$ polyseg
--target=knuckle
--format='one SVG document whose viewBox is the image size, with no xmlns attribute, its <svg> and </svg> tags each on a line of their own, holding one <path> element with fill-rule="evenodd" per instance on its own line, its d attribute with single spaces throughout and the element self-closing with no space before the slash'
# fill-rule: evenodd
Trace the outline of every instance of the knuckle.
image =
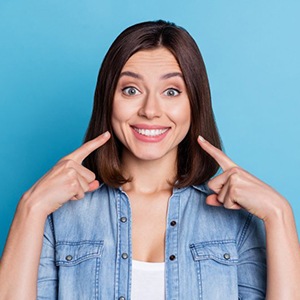
<svg viewBox="0 0 300 300">
<path fill-rule="evenodd" d="M 95 174 L 93 173 L 88 176 L 86 178 L 87 183 L 93 182 L 96 178 Z"/>
<path fill-rule="evenodd" d="M 89 190 L 89 186 L 87 182 L 83 182 L 82 185 L 83 192 L 87 192 Z"/>
<path fill-rule="evenodd" d="M 235 173 L 231 175 L 231 182 L 233 185 L 237 185 L 240 181 L 240 175 L 236 173 Z"/>
<path fill-rule="evenodd" d="M 84 198 L 84 192 L 82 191 L 78 191 L 78 192 L 75 197 L 77 198 L 75 199 L 79 199 L 77 200 Z"/>
<path fill-rule="evenodd" d="M 74 165 L 75 164 L 73 160 L 69 159 L 65 159 L 67 160 L 64 160 L 64 166 L 67 168 L 72 168 Z"/>
<path fill-rule="evenodd" d="M 230 198 L 235 200 L 238 199 L 239 195 L 239 189 L 235 184 L 233 187 L 233 185 L 229 187 L 229 189 L 228 193 Z"/>
<path fill-rule="evenodd" d="M 235 166 L 230 169 L 230 173 L 231 175 L 236 174 L 240 174 L 241 170 L 241 168 L 237 166 Z"/>
<path fill-rule="evenodd" d="M 69 156 L 68 155 L 63 157 L 57 162 L 59 163 L 63 163 L 68 160 L 69 160 Z"/>
<path fill-rule="evenodd" d="M 219 195 L 217 195 L 216 198 L 218 202 L 223 203 L 224 202 L 223 198 Z"/>
<path fill-rule="evenodd" d="M 77 173 L 75 169 L 73 168 L 68 168 L 66 171 L 66 176 L 71 179 L 77 178 Z"/>
<path fill-rule="evenodd" d="M 96 178 L 96 177 L 95 173 L 91 172 L 91 181 L 95 180 Z"/>
<path fill-rule="evenodd" d="M 230 201 L 226 201 L 224 204 L 224 207 L 227 209 L 232 209 L 236 206 L 235 203 L 229 200 Z"/>
<path fill-rule="evenodd" d="M 91 150 L 90 149 L 90 142 L 85 142 L 87 143 L 82 144 L 80 148 L 83 152 Z"/>
<path fill-rule="evenodd" d="M 72 192 L 77 193 L 78 190 L 80 185 L 79 186 L 79 182 L 76 180 L 72 180 L 71 182 L 70 180 L 69 186 L 69 190 Z"/>
<path fill-rule="evenodd" d="M 57 169 L 61 168 L 64 164 L 64 159 L 63 161 L 62 159 L 58 161 L 53 167 L 53 169 Z"/>
<path fill-rule="evenodd" d="M 233 185 L 239 185 L 242 179 L 242 172 L 240 168 L 236 167 L 233 169 L 235 170 L 231 170 L 230 177 L 229 176 L 230 180 L 230 184 Z"/>
<path fill-rule="evenodd" d="M 230 205 L 231 206 L 228 202 L 227 200 L 226 203 L 225 201 L 223 205 L 226 209 L 230 209 Z"/>
<path fill-rule="evenodd" d="M 74 160 L 71 159 L 67 157 L 62 158 L 61 161 L 60 159 L 56 165 L 60 166 L 67 169 L 68 168 L 72 168 L 76 165 L 75 164 Z"/>
<path fill-rule="evenodd" d="M 207 187 L 211 190 L 213 191 L 214 184 L 213 180 L 211 180 L 207 183 Z"/>
<path fill-rule="evenodd" d="M 28 191 L 24 192 L 22 196 L 23 199 L 28 199 L 31 193 L 29 189 Z"/>
<path fill-rule="evenodd" d="M 53 166 L 51 170 L 58 170 L 60 168 L 61 164 L 60 160 L 59 162 L 58 162 Z"/>
</svg>

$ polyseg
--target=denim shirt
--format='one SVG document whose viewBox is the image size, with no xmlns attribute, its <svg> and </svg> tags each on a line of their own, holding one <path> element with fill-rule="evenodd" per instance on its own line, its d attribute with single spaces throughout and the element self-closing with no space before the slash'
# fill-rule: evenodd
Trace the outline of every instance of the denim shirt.
<svg viewBox="0 0 300 300">
<path fill-rule="evenodd" d="M 165 236 L 165 294 L 167 300 L 192 300 L 261 299 L 265 299 L 266 279 L 265 236 L 263 222 L 244 210 L 228 210 L 222 207 L 207 206 L 205 199 L 210 192 L 206 185 L 175 189 L 169 200 Z M 103 185 L 95 191 L 87 194 L 82 201 L 70 201 L 46 219 L 43 247 L 40 261 L 38 281 L 38 299 L 90 300 L 94 299 L 111 300 L 129 300 L 131 295 L 132 242 L 131 235 L 131 216 L 130 201 L 124 191 Z M 145 215 L 145 223 L 149 216 Z"/>
</svg>

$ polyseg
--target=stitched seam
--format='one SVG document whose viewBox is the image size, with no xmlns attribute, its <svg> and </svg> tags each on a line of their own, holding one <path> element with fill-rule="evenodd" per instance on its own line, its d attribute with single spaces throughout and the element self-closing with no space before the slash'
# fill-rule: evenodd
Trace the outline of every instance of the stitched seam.
<svg viewBox="0 0 300 300">
<path fill-rule="evenodd" d="M 52 214 L 48 216 L 46 220 L 46 222 L 48 221 L 50 229 L 52 233 L 53 237 L 53 243 L 51 240 L 45 233 L 44 236 L 47 240 L 48 240 L 50 244 L 54 247 L 56 243 L 55 234 L 53 222 L 52 218 Z"/>
<path fill-rule="evenodd" d="M 96 261 L 96 267 L 95 282 L 95 300 L 98 299 L 99 295 L 99 276 L 100 262 L 101 262 L 100 258 L 97 258 Z"/>
<path fill-rule="evenodd" d="M 253 215 L 249 213 L 247 219 L 245 223 L 239 240 L 238 239 L 238 243 L 237 246 L 239 247 L 243 244 L 246 234 L 247 231 L 249 227 L 253 217 Z"/>
</svg>

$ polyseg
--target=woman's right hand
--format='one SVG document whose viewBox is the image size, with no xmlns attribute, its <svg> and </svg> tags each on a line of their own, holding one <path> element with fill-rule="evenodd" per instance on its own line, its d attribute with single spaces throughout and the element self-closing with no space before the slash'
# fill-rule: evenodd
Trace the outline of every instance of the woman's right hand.
<svg viewBox="0 0 300 300">
<path fill-rule="evenodd" d="M 53 212 L 63 205 L 66 202 L 70 200 L 78 200 L 83 198 L 85 193 L 96 190 L 99 186 L 99 182 L 95 179 L 95 174 L 83 166 L 82 165 L 83 160 L 91 153 L 103 145 L 110 139 L 110 132 L 106 132 L 92 140 L 87 142 L 70 154 L 64 157 L 47 173 L 30 188 L 23 196 L 20 203 L 27 207 L 36 209 L 45 216 Z"/>
<path fill-rule="evenodd" d="M 39 180 L 25 193 L 20 201 L 13 221 L 11 227 L 0 264 L 0 300 L 5 299 L 36 299 L 39 262 L 43 241 L 44 226 L 47 215 L 53 212 L 69 200 L 77 200 L 84 197 L 85 192 L 92 191 L 99 187 L 99 183 L 96 179 L 94 173 L 82 166 L 83 160 L 91 153 L 103 145 L 110 139 L 110 132 L 106 132 L 96 138 L 84 144 L 76 150 L 62 159 L 47 173 Z"/>
</svg>

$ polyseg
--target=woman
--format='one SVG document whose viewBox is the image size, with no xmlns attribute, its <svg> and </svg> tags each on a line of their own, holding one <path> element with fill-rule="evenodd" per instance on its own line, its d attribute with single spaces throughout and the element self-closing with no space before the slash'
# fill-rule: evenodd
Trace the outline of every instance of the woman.
<svg viewBox="0 0 300 300">
<path fill-rule="evenodd" d="M 209 86 L 204 64 L 195 42 L 185 30 L 170 23 L 160 21 L 140 23 L 127 29 L 113 42 L 101 66 L 95 94 L 94 108 L 84 145 L 61 160 L 22 197 L 18 206 L 0 266 L 1 299 L 139 299 L 264 299 L 267 293 L 268 299 L 299 299 L 296 289 L 300 278 L 300 259 L 299 244 L 292 211 L 287 201 L 271 188 L 233 163 L 220 149 L 220 142 L 211 107 Z M 224 172 L 212 179 L 220 165 Z M 266 256 L 267 260 L 267 286 L 266 281 Z"/>
</svg>

